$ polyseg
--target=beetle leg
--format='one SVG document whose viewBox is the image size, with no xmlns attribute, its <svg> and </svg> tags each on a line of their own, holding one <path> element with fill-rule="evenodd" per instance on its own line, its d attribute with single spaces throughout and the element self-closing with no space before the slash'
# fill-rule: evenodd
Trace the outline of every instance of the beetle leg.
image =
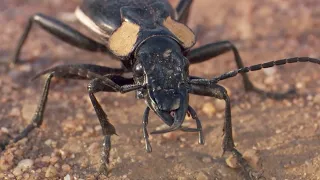
<svg viewBox="0 0 320 180">
<path fill-rule="evenodd" d="M 145 143 L 146 147 L 145 145 L 146 152 L 150 153 L 151 151 L 152 153 L 152 148 L 150 143 L 149 140 L 149 136 L 147 131 L 148 119 L 149 114 L 150 110 L 150 109 L 148 106 L 145 110 L 143 117 L 143 124 L 142 122 L 143 128 L 143 138 L 144 136 Z"/>
<path fill-rule="evenodd" d="M 85 50 L 96 52 L 103 52 L 107 53 L 111 55 L 110 51 L 106 48 L 106 46 L 95 41 L 87 37 L 81 33 L 65 24 L 51 17 L 41 14 L 36 14 L 30 17 L 27 25 L 19 41 L 12 60 L 11 63 L 14 64 L 18 63 L 22 60 L 19 59 L 21 50 L 26 40 L 31 29 L 33 23 L 39 24 L 41 28 L 58 38 L 69 44 Z"/>
<path fill-rule="evenodd" d="M 103 110 L 101 106 L 94 95 L 94 92 L 98 92 L 98 89 L 94 89 L 97 87 L 90 83 L 89 82 L 88 88 L 89 92 L 89 96 L 93 106 L 95 110 L 101 126 L 102 128 L 103 135 L 105 136 L 103 143 L 103 149 L 101 155 L 101 163 L 99 171 L 99 173 L 104 173 L 102 174 L 107 175 L 108 173 L 108 169 L 107 165 L 109 164 L 109 159 L 111 147 L 111 135 L 116 134 L 116 131 L 113 125 L 109 122 L 106 114 Z"/>
<path fill-rule="evenodd" d="M 79 79 L 88 80 L 96 78 L 96 76 L 102 77 L 104 75 L 108 74 L 119 75 L 123 74 L 126 70 L 119 68 L 113 68 L 102 66 L 91 64 L 69 64 L 65 65 L 59 65 L 45 70 L 35 75 L 32 79 L 35 79 L 45 74 L 52 73 L 54 73 L 56 78 L 57 77 L 72 79 Z"/>
<path fill-rule="evenodd" d="M 11 141 L 14 143 L 26 137 L 31 131 L 37 127 L 40 127 L 43 121 L 43 115 L 45 108 L 48 96 L 50 85 L 51 80 L 53 76 L 53 73 L 49 74 L 45 82 L 41 98 L 38 106 L 30 124 L 18 135 L 14 138 Z M 6 145 L 7 145 L 12 142 L 8 141 L 4 141 L 6 142 L 1 143 L 1 148 L 4 149 L 5 149 Z"/>
<path fill-rule="evenodd" d="M 177 6 L 176 9 L 177 14 L 177 18 L 176 20 L 182 23 L 186 24 L 188 20 L 190 9 L 190 8 L 192 4 L 193 0 L 180 0 L 180 1 Z"/>
<path fill-rule="evenodd" d="M 41 75 L 45 74 L 49 74 L 45 82 L 41 98 L 38 106 L 30 124 L 16 137 L 11 140 L 12 142 L 16 142 L 27 136 L 31 131 L 37 127 L 41 126 L 43 120 L 43 116 L 47 100 L 51 81 L 52 77 L 55 77 L 67 79 L 91 79 L 97 77 L 95 76 L 100 76 L 92 72 L 103 74 L 107 74 L 112 72 L 116 73 L 117 71 L 119 74 L 119 69 L 115 69 L 111 68 L 87 64 L 81 64 L 77 65 L 64 65 L 55 67 L 42 72 L 38 74 L 35 78 L 39 77 Z M 133 79 L 127 79 L 120 76 L 115 75 L 104 78 L 102 75 L 102 81 L 105 83 L 106 80 L 110 80 L 110 82 L 117 83 L 121 85 L 125 85 L 133 83 Z M 1 149 L 5 149 L 6 145 L 7 145 L 11 142 L 7 141 L 0 144 Z M 107 85 L 109 91 L 116 91 L 109 85 Z M 120 91 L 121 90 L 129 91 L 127 90 L 129 89 L 120 87 Z"/>
<path fill-rule="evenodd" d="M 197 115 L 197 114 L 194 109 L 190 106 L 188 108 L 189 113 L 190 111 L 191 116 L 195 121 L 196 119 L 197 128 L 199 135 L 198 143 L 200 144 L 204 144 L 205 143 L 204 138 L 203 132 L 202 130 L 202 126 L 200 121 Z"/>
<path fill-rule="evenodd" d="M 195 49 L 190 52 L 187 56 L 187 57 L 192 65 L 193 64 L 203 62 L 215 57 L 231 51 L 235 54 L 234 55 L 237 66 L 239 69 L 244 67 L 242 60 L 237 49 L 231 42 L 227 41 L 220 41 L 222 42 L 211 43 Z M 243 73 L 242 74 L 244 86 L 246 91 L 253 91 L 259 94 L 266 95 L 266 96 L 271 98 L 278 97 L 285 97 L 291 94 L 296 91 L 293 89 L 291 89 L 286 92 L 282 93 L 273 93 L 264 91 L 254 86 L 252 82 L 250 80 L 247 74 Z"/>
<path fill-rule="evenodd" d="M 95 93 L 103 91 L 112 92 L 118 92 L 117 88 L 115 87 L 110 87 L 113 85 L 109 84 L 106 84 L 104 80 L 105 79 L 96 78 L 91 81 L 88 85 L 89 96 L 92 104 L 94 108 L 99 121 L 102 128 L 102 132 L 105 137 L 103 143 L 103 149 L 101 155 L 101 165 L 99 171 L 99 173 L 106 175 L 108 174 L 108 167 L 111 147 L 111 136 L 115 134 L 116 136 L 116 131 L 114 126 L 108 121 L 107 115 L 102 108 L 100 104 L 97 100 L 94 94 Z M 133 83 L 133 79 L 127 79 L 120 76 L 109 76 L 110 79 L 116 79 L 118 84 L 117 85 L 122 87 L 122 93 L 128 92 L 134 90 L 130 84 L 128 84 L 129 82 Z"/>
<path fill-rule="evenodd" d="M 237 160 L 239 166 L 240 166 L 244 173 L 245 179 L 257 179 L 261 177 L 260 173 L 256 173 L 249 165 L 242 155 L 235 147 L 233 138 L 232 133 L 231 109 L 231 105 L 229 97 L 225 88 L 217 84 L 207 85 L 200 85 L 192 84 L 190 93 L 205 96 L 209 96 L 214 97 L 219 99 L 223 99 L 226 103 L 225 112 L 225 119 L 224 123 L 223 132 L 224 135 L 222 147 L 223 147 L 223 156 L 226 151 L 230 152 L 234 155 Z"/>
</svg>

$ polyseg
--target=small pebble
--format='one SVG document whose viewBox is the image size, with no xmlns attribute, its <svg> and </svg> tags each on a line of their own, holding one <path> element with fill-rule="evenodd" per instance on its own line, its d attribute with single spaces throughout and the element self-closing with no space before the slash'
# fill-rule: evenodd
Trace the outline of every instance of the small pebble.
<svg viewBox="0 0 320 180">
<path fill-rule="evenodd" d="M 51 147 L 52 143 L 52 140 L 50 139 L 47 140 L 43 143 L 46 144 L 46 145 Z"/>
<path fill-rule="evenodd" d="M 71 180 L 71 178 L 69 174 L 67 174 L 64 178 L 64 180 Z"/>
<path fill-rule="evenodd" d="M 13 163 L 14 155 L 11 153 L 8 152 L 6 153 L 0 157 L 0 171 L 5 171 L 9 169 L 14 165 Z"/>
<path fill-rule="evenodd" d="M 197 180 L 209 180 L 208 176 L 202 172 L 201 172 L 197 174 L 196 179 Z"/>
<path fill-rule="evenodd" d="M 7 134 L 9 134 L 9 130 L 7 128 L 3 127 L 1 127 L 1 132 Z"/>
<path fill-rule="evenodd" d="M 258 151 L 256 150 L 251 149 L 253 150 L 248 150 L 244 152 L 243 157 L 243 158 L 247 160 L 250 166 L 256 169 L 260 168 L 260 163 L 259 165 L 260 159 L 259 155 L 258 157 Z"/>
<path fill-rule="evenodd" d="M 183 177 L 181 176 L 176 179 L 178 180 L 188 180 L 188 178 L 187 177 Z"/>
<path fill-rule="evenodd" d="M 92 154 L 91 155 L 95 154 L 99 154 L 100 148 L 100 144 L 97 142 L 95 142 L 91 144 L 87 149 L 88 154 Z"/>
<path fill-rule="evenodd" d="M 13 173 L 15 176 L 19 176 L 20 175 L 25 171 L 31 168 L 32 168 L 32 167 L 34 163 L 34 161 L 30 159 L 23 159 L 25 160 L 21 160 L 15 168 L 14 167 Z"/>
<path fill-rule="evenodd" d="M 102 128 L 100 125 L 98 125 L 94 127 L 94 129 L 96 132 L 100 132 Z"/>
<path fill-rule="evenodd" d="M 20 72 L 30 72 L 32 70 L 32 66 L 30 64 L 26 64 L 24 65 L 20 65 L 19 68 Z"/>
<path fill-rule="evenodd" d="M 212 117 L 213 115 L 216 111 L 216 109 L 212 103 L 205 103 L 202 108 L 202 110 L 208 117 Z"/>
<path fill-rule="evenodd" d="M 162 135 L 165 139 L 172 140 L 176 140 L 177 139 L 177 135 L 176 132 L 168 132 L 170 133 L 166 133 Z"/>
<path fill-rule="evenodd" d="M 53 164 L 54 164 L 59 161 L 59 158 L 55 156 L 54 156 L 50 158 L 50 163 Z"/>
<path fill-rule="evenodd" d="M 203 157 L 202 160 L 202 162 L 207 163 L 211 163 L 212 161 L 211 157 Z"/>
<path fill-rule="evenodd" d="M 299 89 L 305 88 L 305 84 L 300 82 L 299 82 L 297 83 L 296 84 L 296 88 Z"/>
<path fill-rule="evenodd" d="M 225 107 L 225 101 L 224 100 L 216 99 L 214 102 L 214 107 L 215 107 L 217 111 L 224 111 Z"/>
<path fill-rule="evenodd" d="M 63 147 L 62 149 L 71 153 L 77 153 L 82 152 L 82 147 L 80 143 L 75 140 L 69 140 Z"/>
<path fill-rule="evenodd" d="M 41 159 L 42 162 L 49 163 L 50 161 L 50 156 L 43 156 Z"/>
<path fill-rule="evenodd" d="M 235 169 L 239 167 L 236 157 L 235 157 L 232 155 L 230 155 L 227 159 L 226 157 L 226 161 L 225 159 L 227 165 L 230 167 Z"/>
<path fill-rule="evenodd" d="M 274 84 L 275 80 L 274 76 L 268 76 L 270 77 L 267 77 L 264 79 L 264 83 L 268 85 L 270 85 Z"/>
<path fill-rule="evenodd" d="M 14 152 L 15 156 L 21 157 L 22 155 L 23 157 L 24 151 L 20 149 L 19 149 Z"/>
<path fill-rule="evenodd" d="M 57 170 L 54 166 L 50 165 L 46 171 L 45 173 L 45 177 L 48 178 L 55 177 L 57 174 Z"/>
<path fill-rule="evenodd" d="M 320 94 L 318 94 L 313 98 L 313 102 L 317 104 L 320 104 Z"/>
<path fill-rule="evenodd" d="M 16 107 L 14 109 L 13 107 L 9 113 L 9 116 L 16 116 L 16 117 L 20 116 L 20 109 Z"/>
<path fill-rule="evenodd" d="M 62 167 L 61 167 L 64 172 L 68 172 L 72 170 L 71 169 L 70 165 L 66 164 L 63 164 Z"/>
<path fill-rule="evenodd" d="M 268 68 L 262 69 L 265 75 L 270 76 L 272 76 L 276 73 L 277 69 L 273 67 L 272 68 Z"/>
<path fill-rule="evenodd" d="M 33 117 L 35 111 L 37 107 L 37 104 L 36 103 L 28 102 L 24 102 L 21 112 L 21 114 L 24 120 L 29 121 L 31 117 Z"/>
</svg>

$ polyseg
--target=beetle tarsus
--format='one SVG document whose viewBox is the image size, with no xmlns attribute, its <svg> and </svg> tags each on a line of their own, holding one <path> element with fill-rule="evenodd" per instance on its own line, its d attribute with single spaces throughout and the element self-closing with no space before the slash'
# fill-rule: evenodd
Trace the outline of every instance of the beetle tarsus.
<svg viewBox="0 0 320 180">
<path fill-rule="evenodd" d="M 109 172 L 108 165 L 109 165 L 109 161 L 111 148 L 111 135 L 106 135 L 103 141 L 103 144 L 101 156 L 101 162 L 99 170 L 99 174 L 101 174 L 107 176 L 108 176 Z"/>
<path fill-rule="evenodd" d="M 237 149 L 233 148 L 230 151 L 235 158 L 236 158 L 237 162 L 241 169 L 241 174 L 245 180 L 260 180 L 265 179 L 262 172 L 258 172 L 253 169 L 243 157 L 242 155 Z"/>
<path fill-rule="evenodd" d="M 143 135 L 145 142 L 145 148 L 146 152 L 150 153 L 151 151 L 152 153 L 152 147 L 149 140 L 149 137 L 147 129 L 148 122 L 148 118 L 150 110 L 150 109 L 148 106 L 145 110 L 143 117 L 143 123 L 142 123 L 143 125 L 142 130 L 143 128 Z"/>
<path fill-rule="evenodd" d="M 45 82 L 45 83 L 40 101 L 35 113 L 30 124 L 18 135 L 12 140 L 14 143 L 24 138 L 33 130 L 41 125 L 43 121 L 43 115 L 45 108 L 47 100 L 50 87 L 50 83 L 53 76 L 52 72 L 51 74 L 49 74 Z"/>
</svg>

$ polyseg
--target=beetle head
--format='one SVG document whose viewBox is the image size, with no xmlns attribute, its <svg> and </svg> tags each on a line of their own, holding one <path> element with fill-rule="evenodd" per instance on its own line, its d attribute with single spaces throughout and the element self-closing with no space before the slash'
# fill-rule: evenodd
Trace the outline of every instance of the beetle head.
<svg viewBox="0 0 320 180">
<path fill-rule="evenodd" d="M 173 128 L 172 130 L 178 129 L 183 122 L 188 108 L 188 70 L 189 64 L 188 59 L 183 56 L 181 47 L 177 42 L 169 37 L 161 36 L 155 36 L 157 37 L 152 37 L 145 41 L 137 50 L 135 55 L 136 60 L 133 71 L 135 79 L 140 79 L 140 83 L 146 84 L 146 90 L 142 94 L 148 105 L 165 123 Z"/>
</svg>

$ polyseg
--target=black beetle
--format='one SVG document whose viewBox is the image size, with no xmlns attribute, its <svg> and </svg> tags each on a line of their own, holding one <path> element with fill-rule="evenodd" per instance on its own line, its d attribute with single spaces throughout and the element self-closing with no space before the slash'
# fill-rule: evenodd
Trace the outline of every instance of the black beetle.
<svg viewBox="0 0 320 180">
<path fill-rule="evenodd" d="M 223 146 L 223 152 L 228 151 L 234 155 L 243 171 L 246 179 L 256 179 L 261 175 L 254 176 L 253 170 L 235 147 L 232 135 L 231 112 L 230 100 L 225 88 L 217 84 L 221 80 L 229 78 L 241 73 L 246 91 L 253 91 L 274 98 L 282 98 L 293 93 L 291 90 L 285 93 L 276 93 L 264 92 L 253 85 L 245 73 L 288 63 L 303 62 L 309 62 L 320 64 L 320 60 L 306 57 L 284 59 L 246 67 L 243 64 L 237 49 L 231 42 L 227 41 L 212 43 L 195 49 L 191 49 L 196 42 L 196 38 L 192 30 L 185 25 L 187 21 L 192 0 L 180 0 L 176 10 L 172 8 L 168 1 L 164 0 L 86 0 L 76 9 L 75 13 L 79 20 L 91 30 L 102 42 L 95 41 L 57 20 L 42 14 L 37 14 L 31 17 L 14 53 L 13 64 L 19 63 L 20 52 L 34 22 L 42 27 L 42 28 L 65 42 L 82 49 L 94 52 L 102 52 L 119 59 L 122 63 L 122 68 L 112 68 L 91 64 L 61 65 L 44 71 L 35 76 L 35 78 L 45 74 L 49 74 L 46 80 L 39 105 L 31 122 L 12 142 L 16 142 L 27 136 L 29 132 L 42 124 L 42 119 L 52 77 L 71 79 L 80 79 L 91 80 L 88 86 L 89 96 L 100 122 L 104 137 L 101 169 L 101 173 L 107 173 L 107 167 L 111 145 L 111 136 L 117 133 L 114 127 L 108 120 L 107 116 L 94 96 L 95 92 L 119 92 L 124 93 L 135 90 L 138 99 L 145 99 L 147 106 L 143 118 L 143 134 L 146 144 L 146 152 L 152 151 L 148 138 L 147 128 L 149 112 L 151 108 L 169 127 L 163 130 L 151 132 L 157 134 L 178 130 L 189 132 L 198 132 L 200 145 L 204 143 L 201 124 L 195 111 L 189 105 L 189 93 L 198 95 L 214 97 L 226 101 Z M 238 69 L 210 79 L 205 79 L 189 75 L 188 69 L 189 65 L 205 61 L 229 51 L 233 51 Z M 190 114 L 197 124 L 197 128 L 182 127 L 186 114 Z M 132 72 L 133 76 L 129 79 L 122 76 L 126 72 Z M 3 150 L 9 142 L 5 142 L 2 145 Z"/>
</svg>

